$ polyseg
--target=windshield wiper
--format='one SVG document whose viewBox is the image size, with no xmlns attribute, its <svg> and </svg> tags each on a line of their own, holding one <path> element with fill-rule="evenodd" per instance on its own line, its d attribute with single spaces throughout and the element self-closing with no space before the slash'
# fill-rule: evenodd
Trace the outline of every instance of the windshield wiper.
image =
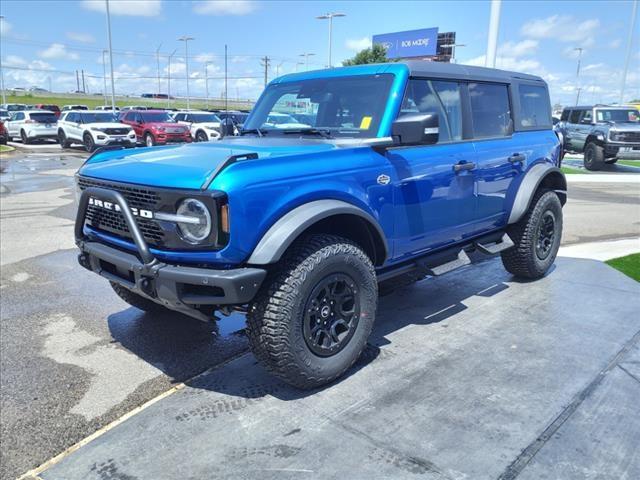
<svg viewBox="0 0 640 480">
<path fill-rule="evenodd" d="M 253 128 L 255 129 L 242 129 L 240 130 L 240 134 L 241 136 L 247 134 L 256 134 L 260 137 L 263 137 L 266 132 L 267 131 L 263 131 L 258 128 Z"/>
<path fill-rule="evenodd" d="M 302 128 L 300 129 L 283 129 L 281 133 L 288 134 L 310 134 L 319 135 L 325 138 L 333 138 L 330 129 L 306 128 Z"/>
</svg>

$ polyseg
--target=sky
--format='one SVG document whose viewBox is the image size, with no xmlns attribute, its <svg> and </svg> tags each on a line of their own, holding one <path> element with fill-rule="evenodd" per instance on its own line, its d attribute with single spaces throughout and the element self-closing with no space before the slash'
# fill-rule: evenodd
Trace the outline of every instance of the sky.
<svg viewBox="0 0 640 480">
<path fill-rule="evenodd" d="M 192 95 L 204 97 L 206 93 L 205 75 L 209 77 L 208 88 L 210 97 L 220 97 L 223 91 L 224 45 L 228 45 L 229 98 L 256 99 L 264 86 L 263 56 L 269 57 L 268 79 L 291 72 L 325 67 L 327 63 L 329 30 L 328 21 L 315 18 L 328 12 L 339 12 L 347 15 L 333 20 L 332 63 L 336 66 L 370 44 L 371 35 L 438 26 L 440 32 L 455 31 L 457 35 L 457 63 L 483 66 L 487 45 L 490 5 L 489 1 L 334 1 L 110 0 L 116 92 L 121 95 L 158 91 L 158 65 L 160 76 L 160 90 L 166 94 L 169 55 L 176 51 L 171 60 L 171 95 L 186 95 L 185 43 L 177 39 L 186 35 L 195 39 L 188 42 L 190 90 Z M 581 89 L 581 103 L 604 103 L 618 101 L 632 11 L 632 1 L 515 1 L 504 0 L 502 4 L 496 67 L 540 75 L 549 83 L 552 103 L 575 104 L 578 85 Z M 103 92 L 103 51 L 108 45 L 104 0 L 1 0 L 0 5 L 0 49 L 6 87 L 40 87 L 65 92 L 76 90 L 76 71 L 84 70 L 86 87 L 91 93 Z M 640 22 L 636 22 L 625 99 L 640 98 Z M 580 79 L 576 79 L 577 47 L 583 48 Z"/>
</svg>

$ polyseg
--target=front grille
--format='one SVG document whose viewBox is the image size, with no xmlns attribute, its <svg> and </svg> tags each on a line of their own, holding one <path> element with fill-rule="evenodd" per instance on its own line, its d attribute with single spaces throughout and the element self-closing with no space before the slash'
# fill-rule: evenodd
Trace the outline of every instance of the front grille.
<svg viewBox="0 0 640 480">
<path fill-rule="evenodd" d="M 633 143 L 640 142 L 640 132 L 612 132 L 611 136 L 611 140 L 621 142 Z"/>
<path fill-rule="evenodd" d="M 104 133 L 108 134 L 109 135 L 126 135 L 128 134 L 129 130 L 128 128 L 105 128 Z"/>
<path fill-rule="evenodd" d="M 89 179 L 85 177 L 78 177 L 79 188 L 83 190 L 89 187 L 98 187 L 120 192 L 126 199 L 130 207 L 154 211 L 159 209 L 161 202 L 160 195 L 155 191 L 147 188 L 128 186 Z M 108 232 L 128 239 L 132 238 L 123 216 L 120 212 L 109 210 L 88 204 L 86 216 L 86 223 L 97 230 Z M 154 246 L 164 245 L 165 233 L 155 220 L 134 217 L 138 226 L 147 243 Z"/>
</svg>

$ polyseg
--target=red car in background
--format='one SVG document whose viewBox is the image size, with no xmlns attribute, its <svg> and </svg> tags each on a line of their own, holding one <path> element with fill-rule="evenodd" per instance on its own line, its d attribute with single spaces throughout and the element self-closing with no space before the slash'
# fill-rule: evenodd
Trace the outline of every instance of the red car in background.
<svg viewBox="0 0 640 480">
<path fill-rule="evenodd" d="M 0 144 L 6 145 L 8 141 L 8 133 L 3 121 L 0 121 Z"/>
<path fill-rule="evenodd" d="M 120 114 L 119 121 L 129 125 L 134 129 L 138 141 L 143 143 L 147 146 L 151 146 L 171 143 L 192 142 L 189 126 L 185 125 L 179 124 L 165 111 L 161 110 L 129 110 Z"/>
<path fill-rule="evenodd" d="M 57 118 L 59 118 L 61 113 L 61 112 L 60 108 L 56 105 L 50 104 L 36 104 L 34 108 L 53 112 Z"/>
</svg>

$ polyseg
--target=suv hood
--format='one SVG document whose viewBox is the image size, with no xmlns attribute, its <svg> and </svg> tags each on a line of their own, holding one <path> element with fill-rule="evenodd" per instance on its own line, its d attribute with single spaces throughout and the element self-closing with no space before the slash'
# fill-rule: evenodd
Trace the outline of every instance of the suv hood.
<svg viewBox="0 0 640 480">
<path fill-rule="evenodd" d="M 89 128 L 125 128 L 129 130 L 133 128 L 129 125 L 121 123 L 109 122 L 97 122 L 95 123 L 89 123 L 84 125 L 88 127 Z"/>
<path fill-rule="evenodd" d="M 332 150 L 338 147 L 332 143 L 320 140 L 241 137 L 219 142 L 207 142 L 125 150 L 106 151 L 92 156 L 79 171 L 80 175 L 118 182 L 168 188 L 199 189 L 218 166 L 230 156 L 255 153 L 261 158 L 312 153 Z"/>
<path fill-rule="evenodd" d="M 626 122 L 619 123 L 613 123 L 610 129 L 611 131 L 628 132 L 640 132 L 640 123 Z"/>
</svg>

